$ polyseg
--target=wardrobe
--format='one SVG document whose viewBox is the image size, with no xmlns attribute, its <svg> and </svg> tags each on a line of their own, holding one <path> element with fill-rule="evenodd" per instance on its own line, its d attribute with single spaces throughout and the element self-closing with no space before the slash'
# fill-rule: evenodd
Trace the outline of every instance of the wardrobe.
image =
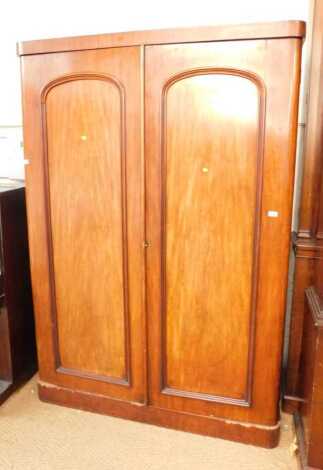
<svg viewBox="0 0 323 470">
<path fill-rule="evenodd" d="M 120 33 L 22 42 L 18 46 L 22 69 L 27 199 L 31 264 L 39 366 L 39 393 L 41 400 L 193 432 L 269 447 L 277 445 L 279 433 L 279 386 L 290 235 L 301 52 L 305 28 L 301 21 Z"/>
</svg>

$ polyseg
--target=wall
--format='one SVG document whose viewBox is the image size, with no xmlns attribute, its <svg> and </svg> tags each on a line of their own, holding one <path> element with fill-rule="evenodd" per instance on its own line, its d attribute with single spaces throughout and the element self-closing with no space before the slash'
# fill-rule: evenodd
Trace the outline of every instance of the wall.
<svg viewBox="0 0 323 470">
<path fill-rule="evenodd" d="M 1 14 L 2 19 L 0 31 L 0 53 L 2 68 L 0 79 L 0 176 L 23 177 L 23 156 L 21 127 L 22 123 L 19 66 L 19 62 L 16 56 L 16 42 L 20 40 L 121 31 L 195 25 L 209 25 L 223 23 L 237 23 L 291 19 L 308 19 L 308 0 L 206 0 L 195 2 L 184 2 L 171 0 L 155 1 L 120 1 L 111 3 L 101 0 L 93 0 L 86 2 L 79 0 L 56 0 L 55 2 L 30 0 L 26 2 L 12 0 L 3 3 Z"/>
</svg>

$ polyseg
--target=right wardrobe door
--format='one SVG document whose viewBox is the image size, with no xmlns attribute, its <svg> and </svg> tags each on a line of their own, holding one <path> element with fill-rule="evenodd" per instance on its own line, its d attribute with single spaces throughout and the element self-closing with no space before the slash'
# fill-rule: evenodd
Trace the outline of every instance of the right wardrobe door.
<svg viewBox="0 0 323 470">
<path fill-rule="evenodd" d="M 289 245 L 298 94 L 301 40 L 282 39 L 150 46 L 146 48 L 146 103 L 146 163 L 147 297 L 149 344 L 149 403 L 157 407 L 268 425 L 276 425 Z"/>
</svg>

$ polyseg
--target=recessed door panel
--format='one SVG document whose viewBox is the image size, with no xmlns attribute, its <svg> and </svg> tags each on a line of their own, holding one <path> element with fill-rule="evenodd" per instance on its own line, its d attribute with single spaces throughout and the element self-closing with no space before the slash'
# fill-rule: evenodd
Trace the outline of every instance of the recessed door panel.
<svg viewBox="0 0 323 470">
<path fill-rule="evenodd" d="M 164 110 L 163 187 L 164 208 L 163 221 L 163 317 L 165 334 L 163 351 L 164 385 L 169 391 L 186 392 L 245 400 L 248 396 L 248 374 L 251 357 L 250 340 L 254 307 L 253 297 L 257 247 L 257 228 L 259 224 L 259 209 L 257 205 L 257 180 L 261 158 L 261 91 L 255 82 L 243 75 L 212 71 L 192 73 L 174 80 L 166 88 L 163 101 Z"/>
<path fill-rule="evenodd" d="M 123 91 L 118 83 L 109 78 L 76 78 L 57 84 L 46 94 L 45 103 L 48 154 L 48 170 L 55 290 L 57 318 L 58 351 L 60 367 L 90 374 L 95 374 L 126 381 L 129 377 L 126 348 L 128 316 L 127 294 L 127 246 L 123 243 L 127 238 L 125 217 L 126 203 L 124 196 L 124 123 Z"/>
</svg>

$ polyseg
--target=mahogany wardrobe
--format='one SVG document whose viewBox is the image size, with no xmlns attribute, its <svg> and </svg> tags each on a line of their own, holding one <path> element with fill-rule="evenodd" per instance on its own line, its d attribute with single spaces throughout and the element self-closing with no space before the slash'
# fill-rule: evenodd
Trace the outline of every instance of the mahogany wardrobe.
<svg viewBox="0 0 323 470">
<path fill-rule="evenodd" d="M 32 277 L 39 360 L 39 393 L 42 400 L 169 427 L 269 447 L 276 446 L 279 434 L 279 386 L 290 233 L 301 53 L 305 27 L 301 21 L 108 34 L 25 42 L 18 45 L 22 69 L 27 198 Z"/>
</svg>

